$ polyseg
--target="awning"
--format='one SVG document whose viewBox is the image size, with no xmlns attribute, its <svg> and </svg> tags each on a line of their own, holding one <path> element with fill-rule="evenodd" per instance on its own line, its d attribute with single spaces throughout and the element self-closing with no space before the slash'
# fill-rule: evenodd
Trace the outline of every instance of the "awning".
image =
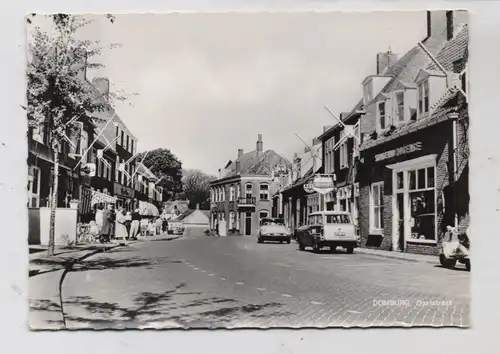
<svg viewBox="0 0 500 354">
<path fill-rule="evenodd" d="M 150 203 L 142 201 L 139 201 L 139 212 L 141 215 L 148 216 L 158 216 L 159 214 L 159 212 L 156 206 Z"/>
<path fill-rule="evenodd" d="M 100 192 L 96 191 L 92 191 L 92 195 L 91 204 L 93 206 L 96 204 L 104 203 L 108 203 L 115 204 L 116 202 L 116 197 Z"/>
</svg>

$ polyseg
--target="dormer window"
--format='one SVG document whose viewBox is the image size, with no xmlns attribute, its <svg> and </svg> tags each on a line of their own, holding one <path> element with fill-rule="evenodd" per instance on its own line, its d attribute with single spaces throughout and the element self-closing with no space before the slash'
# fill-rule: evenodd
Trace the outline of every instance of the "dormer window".
<svg viewBox="0 0 500 354">
<path fill-rule="evenodd" d="M 396 119 L 398 123 L 403 122 L 405 119 L 405 109 L 404 92 L 402 91 L 400 92 L 396 92 L 395 96 L 396 100 Z"/>
<path fill-rule="evenodd" d="M 386 112 L 385 105 L 386 105 L 385 101 L 382 101 L 377 104 L 378 117 L 379 125 L 380 130 L 384 130 L 386 127 L 387 122 L 386 119 Z"/>
<path fill-rule="evenodd" d="M 364 82 L 363 91 L 364 102 L 365 104 L 371 101 L 373 97 L 373 93 L 372 80 L 370 80 L 365 83 Z"/>
<path fill-rule="evenodd" d="M 422 115 L 429 112 L 429 84 L 428 80 L 424 80 L 418 84 L 418 99 L 419 115 Z"/>
</svg>

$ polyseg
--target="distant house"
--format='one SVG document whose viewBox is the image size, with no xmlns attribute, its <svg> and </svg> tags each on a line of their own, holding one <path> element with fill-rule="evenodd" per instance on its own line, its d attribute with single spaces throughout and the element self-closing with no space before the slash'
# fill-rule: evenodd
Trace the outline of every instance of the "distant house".
<svg viewBox="0 0 500 354">
<path fill-rule="evenodd" d="M 176 220 L 180 218 L 187 210 L 188 212 L 188 206 L 189 202 L 187 201 L 175 200 L 173 201 L 168 201 L 164 203 L 164 206 L 162 214 L 167 220 Z"/>
<path fill-rule="evenodd" d="M 291 166 L 289 161 L 273 150 L 263 151 L 262 135 L 259 133 L 255 151 L 245 153 L 240 148 L 236 159 L 227 163 L 224 169 L 219 171 L 218 179 L 210 182 L 211 196 L 211 212 L 210 225 L 213 230 L 218 222 L 220 234 L 251 235 L 257 231 L 260 219 L 271 216 L 271 211 L 273 206 L 272 195 L 273 188 L 278 179 L 279 175 L 287 173 Z"/>
</svg>

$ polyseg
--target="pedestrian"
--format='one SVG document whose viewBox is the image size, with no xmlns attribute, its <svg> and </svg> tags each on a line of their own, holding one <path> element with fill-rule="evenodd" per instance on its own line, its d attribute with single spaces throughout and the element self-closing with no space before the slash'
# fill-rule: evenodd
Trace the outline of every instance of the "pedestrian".
<svg viewBox="0 0 500 354">
<path fill-rule="evenodd" d="M 219 223 L 218 219 L 216 219 L 215 228 L 216 234 L 219 238 L 220 237 L 219 230 Z"/>
<path fill-rule="evenodd" d="M 156 220 L 156 233 L 159 235 L 161 235 L 162 231 L 162 222 L 160 217 L 157 217 Z"/>
<path fill-rule="evenodd" d="M 139 208 L 138 208 L 136 209 L 135 209 L 131 216 L 132 218 L 130 231 L 129 238 L 135 240 L 137 239 L 137 236 L 140 230 L 140 223 L 141 217 Z"/>
<path fill-rule="evenodd" d="M 95 215 L 95 220 L 97 227 L 99 236 L 101 233 L 101 232 L 103 225 L 103 212 L 104 206 L 101 204 L 99 204 Z"/>
<path fill-rule="evenodd" d="M 125 224 L 127 232 L 127 239 L 129 238 L 130 234 L 131 227 L 132 215 L 130 211 L 127 211 L 125 217 Z"/>
<path fill-rule="evenodd" d="M 102 226 L 100 234 L 100 242 L 103 243 L 108 243 L 110 242 L 113 229 L 114 220 L 114 216 L 111 203 L 107 207 L 107 209 L 103 210 L 102 217 Z"/>
<path fill-rule="evenodd" d="M 119 207 L 117 213 L 116 212 L 115 233 L 115 239 L 120 239 L 124 240 L 127 238 L 126 219 L 126 214 L 125 216 L 124 211 L 123 207 Z"/>
<path fill-rule="evenodd" d="M 166 217 L 164 216 L 162 220 L 162 230 L 164 234 L 168 232 L 168 222 Z"/>
</svg>

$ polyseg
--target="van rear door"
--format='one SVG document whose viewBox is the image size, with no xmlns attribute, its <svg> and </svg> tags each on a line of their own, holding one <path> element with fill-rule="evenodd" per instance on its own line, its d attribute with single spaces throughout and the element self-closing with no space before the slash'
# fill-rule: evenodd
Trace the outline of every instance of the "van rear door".
<svg viewBox="0 0 500 354">
<path fill-rule="evenodd" d="M 346 214 L 331 214 L 325 215 L 324 232 L 324 236 L 325 240 L 334 240 L 349 241 L 351 240 L 356 241 L 357 239 L 354 225 L 351 220 L 350 215 Z"/>
</svg>

